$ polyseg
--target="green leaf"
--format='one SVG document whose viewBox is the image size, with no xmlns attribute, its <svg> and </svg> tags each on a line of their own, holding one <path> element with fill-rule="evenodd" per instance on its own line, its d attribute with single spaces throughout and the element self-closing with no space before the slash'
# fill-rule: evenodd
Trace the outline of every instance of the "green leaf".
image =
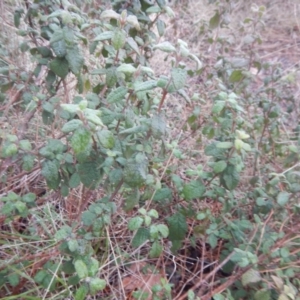
<svg viewBox="0 0 300 300">
<path fill-rule="evenodd" d="M 64 58 L 61 58 L 57 57 L 52 60 L 49 65 L 50 68 L 55 74 L 63 79 L 66 77 L 69 72 L 69 65 L 68 61 Z"/>
<path fill-rule="evenodd" d="M 43 56 L 41 57 L 50 57 L 52 56 L 52 52 L 48 47 L 42 46 L 41 47 L 37 47 L 38 52 Z"/>
<path fill-rule="evenodd" d="M 233 143 L 231 142 L 217 142 L 216 147 L 220 149 L 229 149 L 233 147 Z"/>
<path fill-rule="evenodd" d="M 77 119 L 73 119 L 68 122 L 64 124 L 61 130 L 63 131 L 61 132 L 67 133 L 75 131 L 78 127 L 82 125 L 84 123 L 81 120 Z"/>
<path fill-rule="evenodd" d="M 172 216 L 167 218 L 167 220 L 169 227 L 169 238 L 172 242 L 173 243 L 175 241 L 181 241 L 185 238 L 188 228 L 186 221 L 186 218 L 181 213 L 177 213 Z"/>
<path fill-rule="evenodd" d="M 21 140 L 19 144 L 20 149 L 21 149 L 25 151 L 31 151 L 32 149 L 32 148 L 31 144 L 29 140 Z"/>
<path fill-rule="evenodd" d="M 118 20 L 120 18 L 120 14 L 119 14 L 113 10 L 111 9 L 107 10 L 105 10 L 101 13 L 100 18 L 103 19 L 114 19 Z"/>
<path fill-rule="evenodd" d="M 99 261 L 93 257 L 92 256 L 89 260 L 88 266 L 89 272 L 89 276 L 95 276 L 99 270 Z"/>
<path fill-rule="evenodd" d="M 124 178 L 124 182 L 130 186 L 131 187 L 138 187 L 145 183 L 147 176 L 147 163 L 146 161 L 139 163 L 138 163 L 134 161 L 129 161 L 126 165 L 123 172 Z"/>
<path fill-rule="evenodd" d="M 148 127 L 144 125 L 139 125 L 141 126 L 137 126 L 130 128 L 120 131 L 120 135 L 127 135 L 141 133 L 147 132 L 149 128 Z"/>
<path fill-rule="evenodd" d="M 262 289 L 258 291 L 254 294 L 254 299 L 257 300 L 271 300 L 271 294 L 270 290 L 266 289 Z"/>
<path fill-rule="evenodd" d="M 14 205 L 15 205 L 15 207 L 18 211 L 21 215 L 27 208 L 25 203 L 21 201 L 17 201 Z"/>
<path fill-rule="evenodd" d="M 63 226 L 56 232 L 54 236 L 56 240 L 60 241 L 66 239 L 71 235 L 72 231 L 71 227 L 70 227 L 66 225 Z"/>
<path fill-rule="evenodd" d="M 134 247 L 138 247 L 140 246 L 150 238 L 150 236 L 149 229 L 140 227 L 142 228 L 140 228 L 138 229 L 132 241 L 132 246 Z"/>
<path fill-rule="evenodd" d="M 17 286 L 19 284 L 20 280 L 20 276 L 16 273 L 11 273 L 13 274 L 9 274 L 7 277 L 9 284 L 13 287 Z"/>
<path fill-rule="evenodd" d="M 223 172 L 226 168 L 227 166 L 227 162 L 222 160 L 220 161 L 218 161 L 214 163 L 213 168 L 213 169 L 215 173 L 219 173 Z"/>
<path fill-rule="evenodd" d="M 95 41 L 99 41 L 108 40 L 112 39 L 114 32 L 112 31 L 106 31 L 102 33 L 96 36 L 97 37 L 93 40 Z"/>
<path fill-rule="evenodd" d="M 172 198 L 173 197 L 171 189 L 167 188 L 162 188 L 158 190 L 157 190 L 153 198 L 153 201 L 164 203 L 169 202 Z"/>
<path fill-rule="evenodd" d="M 77 250 L 79 246 L 77 240 L 75 239 L 70 239 L 72 240 L 68 240 L 67 245 L 68 243 L 68 247 L 71 252 L 73 252 Z"/>
<path fill-rule="evenodd" d="M 111 131 L 104 129 L 97 133 L 97 136 L 99 139 L 100 144 L 105 148 L 111 149 L 112 148 L 113 148 L 115 144 L 115 140 L 114 135 Z"/>
<path fill-rule="evenodd" d="M 45 177 L 47 184 L 50 189 L 57 189 L 59 185 L 60 181 L 60 176 L 58 168 L 57 163 L 51 160 L 47 160 L 42 163 L 42 170 L 41 172 L 44 177 Z"/>
<path fill-rule="evenodd" d="M 19 10 L 16 10 L 14 13 L 14 24 L 16 28 L 19 28 L 20 24 L 21 14 Z"/>
<path fill-rule="evenodd" d="M 260 274 L 259 271 L 253 269 L 249 269 L 248 271 L 243 274 L 241 279 L 243 287 L 244 286 L 246 286 L 252 283 L 260 282 L 261 280 L 262 279 Z"/>
<path fill-rule="evenodd" d="M 135 217 L 129 220 L 128 225 L 128 229 L 133 231 L 139 229 L 143 223 L 143 218 L 138 216 L 136 217 Z"/>
<path fill-rule="evenodd" d="M 60 29 L 59 29 L 55 31 L 50 40 L 50 44 L 56 56 L 61 58 L 66 56 L 67 52 L 66 45 L 63 35 L 63 31 Z"/>
<path fill-rule="evenodd" d="M 134 207 L 136 205 L 139 203 L 140 195 L 139 189 L 137 187 L 133 192 L 127 195 L 126 194 L 125 201 L 125 205 L 124 209 L 126 212 L 131 211 Z"/>
<path fill-rule="evenodd" d="M 149 252 L 149 257 L 152 258 L 156 258 L 160 257 L 161 254 L 163 250 L 163 248 L 159 241 L 154 241 L 151 248 Z"/>
<path fill-rule="evenodd" d="M 134 84 L 134 88 L 135 92 L 138 92 L 147 90 L 151 90 L 155 88 L 156 86 L 157 88 L 157 81 L 155 80 L 151 80 L 143 82 L 138 82 Z"/>
<path fill-rule="evenodd" d="M 213 300 L 225 300 L 228 298 L 224 298 L 226 297 L 221 294 L 216 294 L 213 296 Z"/>
<path fill-rule="evenodd" d="M 171 79 L 172 84 L 174 87 L 175 91 L 179 91 L 178 90 L 183 88 L 185 85 L 187 77 L 187 73 L 185 69 L 179 68 L 172 68 L 171 73 Z"/>
<path fill-rule="evenodd" d="M 220 22 L 220 17 L 221 17 L 219 13 L 219 11 L 216 11 L 215 15 L 209 20 L 209 25 L 211 29 L 214 29 L 218 27 Z"/>
<path fill-rule="evenodd" d="M 236 170 L 235 166 L 228 164 L 226 168 L 220 175 L 220 182 L 222 185 L 223 186 L 229 190 L 231 190 L 235 189 L 239 182 L 240 176 L 239 178 L 239 174 Z"/>
<path fill-rule="evenodd" d="M 130 64 L 124 64 L 126 63 L 122 64 L 117 68 L 117 72 L 118 72 L 130 75 L 135 72 L 136 72 L 136 68 Z"/>
<path fill-rule="evenodd" d="M 81 219 L 84 225 L 87 226 L 91 226 L 94 222 L 97 216 L 96 215 L 96 214 L 89 211 L 84 211 L 81 216 Z"/>
<path fill-rule="evenodd" d="M 106 286 L 106 281 L 102 279 L 98 278 L 92 278 L 89 282 L 89 284 L 91 295 L 96 295 L 96 293 L 103 290 Z"/>
<path fill-rule="evenodd" d="M 206 189 L 202 181 L 200 180 L 194 180 L 189 183 L 184 185 L 183 189 L 182 193 L 183 192 L 184 199 L 189 200 L 197 199 L 202 197 L 204 194 L 206 190 Z"/>
<path fill-rule="evenodd" d="M 126 39 L 126 34 L 123 30 L 119 29 L 118 29 L 113 33 L 112 40 L 111 40 L 113 47 L 116 49 L 114 50 L 119 50 L 125 45 Z"/>
<path fill-rule="evenodd" d="M 138 45 L 135 40 L 132 37 L 128 37 L 127 40 L 127 42 L 130 48 L 135 51 L 139 56 L 140 54 L 140 50 Z"/>
<path fill-rule="evenodd" d="M 122 86 L 121 86 L 111 91 L 107 97 L 107 102 L 111 104 L 112 103 L 120 102 L 120 101 L 124 99 L 128 91 L 126 87 Z"/>
<path fill-rule="evenodd" d="M 97 188 L 103 176 L 103 173 L 101 169 L 100 170 L 100 165 L 94 161 L 88 161 L 90 162 L 85 162 L 78 165 L 77 170 L 80 177 L 80 179 L 84 186 L 90 189 L 94 189 Z"/>
<path fill-rule="evenodd" d="M 91 143 L 92 139 L 91 138 L 91 134 L 89 130 L 84 127 L 81 127 L 77 128 L 73 135 L 71 139 L 71 146 L 76 156 L 83 154 L 87 156 L 88 156 L 91 150 Z"/>
<path fill-rule="evenodd" d="M 219 114 L 224 108 L 226 104 L 226 102 L 224 101 L 218 101 L 213 105 L 212 112 L 212 113 L 217 114 Z"/>
<path fill-rule="evenodd" d="M 25 194 L 22 198 L 23 201 L 27 203 L 30 203 L 35 201 L 36 199 L 36 194 L 32 193 L 29 193 Z"/>
<path fill-rule="evenodd" d="M 135 29 L 139 31 L 140 29 L 140 23 L 139 25 L 138 18 L 134 15 L 131 15 L 127 16 L 126 20 L 128 24 L 132 25 Z"/>
<path fill-rule="evenodd" d="M 289 201 L 290 193 L 289 193 L 285 191 L 281 192 L 277 195 L 277 203 L 281 206 L 283 206 Z"/>
<path fill-rule="evenodd" d="M 112 87 L 114 87 L 117 82 L 117 78 L 116 69 L 116 68 L 114 67 L 106 69 L 105 75 L 106 73 L 106 85 L 111 88 Z"/>
<path fill-rule="evenodd" d="M 156 226 L 158 230 L 161 234 L 163 238 L 167 238 L 169 234 L 169 228 L 165 225 L 163 224 L 160 224 L 156 225 Z"/>
<path fill-rule="evenodd" d="M 214 234 L 210 234 L 208 237 L 208 242 L 210 246 L 212 249 L 216 248 L 216 247 L 218 244 L 218 239 L 216 235 Z"/>
<path fill-rule="evenodd" d="M 163 36 L 165 31 L 165 23 L 160 19 L 158 19 L 156 23 L 157 29 L 160 36 Z"/>
<path fill-rule="evenodd" d="M 88 286 L 84 285 L 80 285 L 80 287 L 76 290 L 75 299 L 76 300 L 85 300 L 87 295 L 89 291 Z"/>
<path fill-rule="evenodd" d="M 3 156 L 6 157 L 10 157 L 18 153 L 18 148 L 16 144 L 12 143 L 11 143 L 7 145 L 4 145 L 3 148 Z"/>
<path fill-rule="evenodd" d="M 231 83 L 238 82 L 242 80 L 244 76 L 242 70 L 234 70 L 231 74 L 229 78 L 229 80 Z"/>
<path fill-rule="evenodd" d="M 75 173 L 71 175 L 69 182 L 69 187 L 71 188 L 75 188 L 79 186 L 80 182 L 80 177 L 78 173 Z"/>
<path fill-rule="evenodd" d="M 154 46 L 153 49 L 158 49 L 164 52 L 170 53 L 172 52 L 176 52 L 176 49 L 170 42 L 166 41 L 161 43 L 160 43 Z"/>
<path fill-rule="evenodd" d="M 73 74 L 77 76 L 80 75 L 82 67 L 84 63 L 84 59 L 78 47 L 79 46 L 75 46 L 71 48 L 68 48 L 66 58 L 69 64 L 69 68 L 70 68 Z"/>
<path fill-rule="evenodd" d="M 166 133 L 167 126 L 166 124 L 165 117 L 161 114 L 154 114 L 151 120 L 151 128 L 152 136 L 155 138 L 159 139 L 165 135 Z"/>
<path fill-rule="evenodd" d="M 79 278 L 82 279 L 88 277 L 88 269 L 86 265 L 83 260 L 78 259 L 78 260 L 75 261 L 74 266 Z"/>
</svg>

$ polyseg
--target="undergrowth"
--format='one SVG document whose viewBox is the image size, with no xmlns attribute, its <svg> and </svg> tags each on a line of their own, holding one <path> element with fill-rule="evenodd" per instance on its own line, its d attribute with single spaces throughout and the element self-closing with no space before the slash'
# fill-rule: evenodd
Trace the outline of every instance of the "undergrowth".
<svg viewBox="0 0 300 300">
<path fill-rule="evenodd" d="M 232 4 L 215 3 L 212 18 L 198 21 L 197 34 L 210 49 L 209 56 L 193 52 L 183 37 L 176 40 L 166 38 L 166 28 L 175 15 L 174 11 L 164 0 L 148 1 L 79 1 L 37 0 L 32 3 L 28 1 L 4 1 L 7 17 L 0 38 L 8 43 L 0 45 L 1 129 L 1 170 L 0 299 L 254 299 L 300 299 L 299 250 L 300 133 L 298 109 L 299 101 L 293 95 L 298 70 L 287 73 L 280 64 L 267 62 L 260 58 L 255 46 L 263 43 L 260 33 L 265 27 L 264 21 L 265 7 L 253 5 L 250 15 L 240 23 L 236 32 L 230 26 Z M 19 47 L 8 44 L 10 34 Z"/>
</svg>

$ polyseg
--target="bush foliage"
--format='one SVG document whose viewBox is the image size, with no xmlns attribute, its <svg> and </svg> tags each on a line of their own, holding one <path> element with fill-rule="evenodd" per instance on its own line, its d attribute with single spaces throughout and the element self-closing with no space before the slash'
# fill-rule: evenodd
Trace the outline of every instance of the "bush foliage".
<svg viewBox="0 0 300 300">
<path fill-rule="evenodd" d="M 25 1 L 15 8 L 10 1 L 4 4 L 12 16 L 19 47 L 13 50 L 7 46 L 0 46 L 1 122 L 5 125 L 1 130 L 1 238 L 0 293 L 2 299 L 273 299 L 299 299 L 299 211 L 299 154 L 300 140 L 296 98 L 288 91 L 293 83 L 292 74 L 285 77 L 280 65 L 264 62 L 255 51 L 254 45 L 262 42 L 259 33 L 262 27 L 265 8 L 253 6 L 253 14 L 240 25 L 239 33 L 244 43 L 237 51 L 228 36 L 218 36 L 218 30 L 229 26 L 226 16 L 230 13 L 230 5 L 217 3 L 215 12 L 208 22 L 201 22 L 199 34 L 213 50 L 209 62 L 203 56 L 193 52 L 183 38 L 176 41 L 166 38 L 167 21 L 176 15 L 165 0 L 147 1 L 73 1 L 39 0 L 32 3 Z M 153 57 L 169 67 L 163 71 L 152 63 Z M 21 57 L 26 63 L 18 63 L 15 57 Z"/>
</svg>

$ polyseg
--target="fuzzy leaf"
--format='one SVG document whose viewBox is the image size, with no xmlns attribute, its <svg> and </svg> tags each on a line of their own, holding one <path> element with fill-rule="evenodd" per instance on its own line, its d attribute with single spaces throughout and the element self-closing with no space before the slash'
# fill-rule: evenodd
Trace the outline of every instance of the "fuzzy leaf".
<svg viewBox="0 0 300 300">
<path fill-rule="evenodd" d="M 242 80 L 244 76 L 242 71 L 240 70 L 234 70 L 231 74 L 229 78 L 229 80 L 231 83 L 238 82 Z"/>
<path fill-rule="evenodd" d="M 140 246 L 150 238 L 150 236 L 149 229 L 145 228 L 139 228 L 136 233 L 132 241 L 132 246 L 134 247 L 138 247 Z"/>
<path fill-rule="evenodd" d="M 218 114 L 222 111 L 226 104 L 226 103 L 227 102 L 223 101 L 219 100 L 221 101 L 217 101 L 214 105 L 212 109 L 212 111 L 214 114 Z"/>
<path fill-rule="evenodd" d="M 213 29 L 217 28 L 219 25 L 220 21 L 220 17 L 221 17 L 218 11 L 216 11 L 215 15 L 210 19 L 209 24 L 210 28 Z"/>
<path fill-rule="evenodd" d="M 59 185 L 60 181 L 60 177 L 58 168 L 57 163 L 51 160 L 47 160 L 43 162 L 42 167 L 42 174 L 45 178 L 48 186 L 50 189 L 57 189 Z"/>
<path fill-rule="evenodd" d="M 159 224 L 156 226 L 158 230 L 161 234 L 163 238 L 167 238 L 169 234 L 169 229 L 166 225 L 162 224 Z"/>
<path fill-rule="evenodd" d="M 76 271 L 79 278 L 82 279 L 88 277 L 88 270 L 87 265 L 83 262 L 84 261 L 79 259 L 75 261 L 74 266 Z"/>
<path fill-rule="evenodd" d="M 188 200 L 197 199 L 201 197 L 202 197 L 206 190 L 206 189 L 202 181 L 200 180 L 194 180 L 189 183 L 184 185 L 183 190 L 183 194 L 185 199 Z"/>
<path fill-rule="evenodd" d="M 134 161 L 132 161 L 127 163 L 125 167 L 123 172 L 124 178 L 124 182 L 130 186 L 131 187 L 138 187 L 142 185 L 146 181 L 147 175 L 147 163 L 145 162 L 138 163 Z"/>
<path fill-rule="evenodd" d="M 162 137 L 166 134 L 166 124 L 164 116 L 161 114 L 154 114 L 151 120 L 151 130 L 153 137 L 158 139 Z"/>
<path fill-rule="evenodd" d="M 175 89 L 175 91 L 179 91 L 178 90 L 183 88 L 185 85 L 187 77 L 187 73 L 186 70 L 179 68 L 173 68 L 171 72 L 171 81 Z"/>
<path fill-rule="evenodd" d="M 123 100 L 128 91 L 126 87 L 122 86 L 121 86 L 111 91 L 107 97 L 107 102 L 111 104 L 112 103 L 121 102 L 119 101 Z"/>
<path fill-rule="evenodd" d="M 25 151 L 31 151 L 32 149 L 32 148 L 31 144 L 29 140 L 21 140 L 19 144 L 20 149 L 21 149 Z"/>
<path fill-rule="evenodd" d="M 76 300 L 85 300 L 87 295 L 88 295 L 89 290 L 87 286 L 85 285 L 80 285 L 80 287 L 76 290 L 75 299 Z"/>
<path fill-rule="evenodd" d="M 170 42 L 166 41 L 164 42 L 163 42 L 154 46 L 153 49 L 158 49 L 164 52 L 170 53 L 172 52 L 176 52 L 176 49 Z"/>
<path fill-rule="evenodd" d="M 151 90 L 155 88 L 156 86 L 157 88 L 157 81 L 153 80 L 148 80 L 150 81 L 141 82 L 137 82 L 139 83 L 134 84 L 134 88 L 135 92 L 145 91 L 147 90 Z"/>
<path fill-rule="evenodd" d="M 61 58 L 66 56 L 67 52 L 66 45 L 63 35 L 63 31 L 60 29 L 55 31 L 50 40 L 50 44 L 56 56 Z"/>
<path fill-rule="evenodd" d="M 254 299 L 257 300 L 271 300 L 271 295 L 270 290 L 264 289 L 260 289 L 262 290 L 257 291 L 254 296 Z"/>
<path fill-rule="evenodd" d="M 97 133 L 97 136 L 99 139 L 100 144 L 105 148 L 106 148 L 110 149 L 114 147 L 115 143 L 115 141 L 113 133 L 111 131 L 104 129 Z"/>
<path fill-rule="evenodd" d="M 77 119 L 72 119 L 72 120 L 64 124 L 61 130 L 63 131 L 61 132 L 67 133 L 75 131 L 78 127 L 82 125 L 84 123 L 81 120 Z"/>
<path fill-rule="evenodd" d="M 98 278 L 92 278 L 89 283 L 89 284 L 91 295 L 94 295 L 98 292 L 102 290 L 106 287 L 106 281 L 102 279 Z"/>
<path fill-rule="evenodd" d="M 76 156 L 83 154 L 88 155 L 91 149 L 91 134 L 89 130 L 83 127 L 78 127 L 80 128 L 77 128 L 73 135 L 71 139 L 71 143 L 72 149 L 73 149 Z"/>
<path fill-rule="evenodd" d="M 69 65 L 68 61 L 64 58 L 62 58 L 56 57 L 58 58 L 54 58 L 50 63 L 50 68 L 55 74 L 63 79 L 66 77 L 69 72 Z"/>
<path fill-rule="evenodd" d="M 143 223 L 143 218 L 138 216 L 133 218 L 128 222 L 128 229 L 133 231 L 139 229 Z"/>
<path fill-rule="evenodd" d="M 128 37 L 126 41 L 131 49 L 135 51 L 139 56 L 140 54 L 140 50 L 138 45 L 135 40 L 131 37 Z"/>
<path fill-rule="evenodd" d="M 110 9 L 111 10 L 106 10 L 101 13 L 100 18 L 107 19 L 114 19 L 118 20 L 120 18 L 120 14 L 116 13 L 115 11 Z"/>
<path fill-rule="evenodd" d="M 218 142 L 216 145 L 217 148 L 222 149 L 229 149 L 233 147 L 233 143 L 231 142 Z"/>
<path fill-rule="evenodd" d="M 79 246 L 77 241 L 76 239 L 72 239 L 67 242 L 69 250 L 72 252 L 76 251 L 77 250 Z"/>
<path fill-rule="evenodd" d="M 73 46 L 72 48 L 68 48 L 66 58 L 69 64 L 69 67 L 74 75 L 78 76 L 81 72 L 81 69 L 84 63 L 84 59 L 78 47 L 79 46 Z"/>
<path fill-rule="evenodd" d="M 235 189 L 239 182 L 239 174 L 236 170 L 235 166 L 231 165 L 227 165 L 226 169 L 220 174 L 220 181 L 223 186 L 229 190 L 231 190 Z"/>
<path fill-rule="evenodd" d="M 80 179 L 84 186 L 85 186 L 90 189 L 94 189 L 98 187 L 99 183 L 102 178 L 103 175 L 101 170 L 99 164 L 94 161 L 89 161 L 91 162 L 85 162 L 78 165 L 78 173 L 80 177 Z"/>
<path fill-rule="evenodd" d="M 129 74 L 129 75 L 135 72 L 136 72 L 136 68 L 130 64 L 124 64 L 126 63 L 122 64 L 117 68 L 117 72 L 123 73 L 125 74 Z"/>
<path fill-rule="evenodd" d="M 113 46 L 116 50 L 120 50 L 124 45 L 126 41 L 126 33 L 122 30 L 116 30 L 113 35 L 111 41 Z"/>
<path fill-rule="evenodd" d="M 280 192 L 277 197 L 277 203 L 281 206 L 283 206 L 288 202 L 290 195 L 291 194 L 285 191 L 281 192 Z"/>
<path fill-rule="evenodd" d="M 262 281 L 261 280 L 261 276 L 259 272 L 259 271 L 253 269 L 249 269 L 247 272 L 242 275 L 242 282 L 243 286 L 246 286 L 250 284 L 250 283 L 254 283 Z"/>
<path fill-rule="evenodd" d="M 175 241 L 182 241 L 185 237 L 188 229 L 185 216 L 180 213 L 177 213 L 172 216 L 167 218 L 167 220 L 169 227 L 169 238 L 172 242 L 173 243 Z"/>
<path fill-rule="evenodd" d="M 105 32 L 104 32 L 98 35 L 97 36 L 94 40 L 95 41 L 100 41 L 112 39 L 114 33 L 112 32 L 114 31 L 107 31 Z"/>
<path fill-rule="evenodd" d="M 149 253 L 150 258 L 158 258 L 161 254 L 163 250 L 163 248 L 161 244 L 160 245 L 159 241 L 154 241 L 154 243 L 153 243 Z"/>
<path fill-rule="evenodd" d="M 127 22 L 128 23 L 134 27 L 135 27 L 135 29 L 139 31 L 140 29 L 140 25 L 136 16 L 134 15 L 129 15 L 126 20 Z"/>
<path fill-rule="evenodd" d="M 213 169 L 215 173 L 220 173 L 226 169 L 227 165 L 226 161 L 222 161 L 224 160 L 216 162 L 215 162 L 213 166 Z"/>
</svg>

